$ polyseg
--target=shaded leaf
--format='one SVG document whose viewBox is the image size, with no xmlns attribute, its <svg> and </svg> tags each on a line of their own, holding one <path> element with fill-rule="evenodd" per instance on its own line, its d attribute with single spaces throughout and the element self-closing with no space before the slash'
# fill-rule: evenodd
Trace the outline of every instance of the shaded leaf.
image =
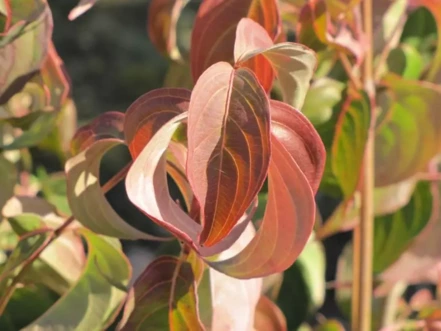
<svg viewBox="0 0 441 331">
<path fill-rule="evenodd" d="M 428 223 L 432 213 L 432 197 L 429 183 L 425 182 L 419 182 L 412 197 L 408 204 L 395 213 L 375 218 L 374 229 L 374 272 L 380 272 L 384 270 L 395 261 L 396 261 Z"/>
<path fill-rule="evenodd" d="M 427 74 L 427 80 L 432 81 L 436 83 L 441 83 L 441 12 L 439 9 L 441 4 L 439 0 L 410 0 L 408 4 L 412 7 L 416 7 L 423 6 L 429 10 L 435 19 L 438 31 L 437 35 L 436 50 L 428 73 Z"/>
<path fill-rule="evenodd" d="M 270 120 L 268 99 L 251 71 L 244 68 L 236 70 L 228 63 L 222 62 L 212 66 L 204 72 L 195 85 L 191 96 L 188 119 L 188 144 L 187 177 L 201 208 L 201 222 L 203 229 L 199 237 L 200 244 L 209 247 L 217 243 L 228 234 L 249 207 L 263 184 L 266 177 L 270 155 Z"/>
<path fill-rule="evenodd" d="M 283 282 L 277 300 L 278 305 L 286 317 L 289 330 L 297 329 L 303 321 L 312 315 L 316 310 L 322 306 L 325 296 L 325 272 L 326 264 L 324 247 L 322 243 L 311 236 L 310 240 L 296 261 L 290 268 L 286 270 Z"/>
<path fill-rule="evenodd" d="M 169 256 L 161 256 L 148 265 L 146 269 L 137 280 L 134 285 L 133 291 L 124 312 L 125 318 L 125 323 L 121 330 L 147 329 L 192 330 L 203 330 L 198 319 L 196 287 L 193 271 L 190 264 L 186 262 L 180 263 L 177 258 Z M 171 292 L 174 287 L 174 293 Z"/>
<path fill-rule="evenodd" d="M 375 144 L 376 148 L 375 153 L 375 186 L 385 186 L 402 181 L 425 169 L 429 161 L 440 152 L 441 130 L 441 112 L 439 112 L 438 101 L 441 97 L 441 87 L 430 83 L 403 79 L 398 76 L 390 74 L 384 78 L 384 83 L 388 88 L 390 98 L 390 107 L 386 110 L 388 114 L 377 129 Z M 401 160 L 397 165 L 396 160 Z"/>
<path fill-rule="evenodd" d="M 342 331 L 346 330 L 344 326 L 337 320 L 333 319 L 329 319 L 322 324 L 315 328 L 314 331 Z"/>
<path fill-rule="evenodd" d="M 207 68 L 216 63 L 222 61 L 233 63 L 233 50 L 236 33 L 236 28 L 239 22 L 242 18 L 247 17 L 255 21 L 263 26 L 273 40 L 280 34 L 281 24 L 277 3 L 275 0 L 264 1 L 260 0 L 243 0 L 239 6 L 235 0 L 215 0 L 213 1 L 204 1 L 200 6 L 194 24 L 191 43 L 191 65 L 193 78 L 196 82 L 199 77 Z"/>
<path fill-rule="evenodd" d="M 421 75 L 424 68 L 424 64 L 422 56 L 418 53 L 416 49 L 411 46 L 406 44 L 402 44 L 397 48 L 393 49 L 389 54 L 387 61 L 388 68 L 390 72 L 394 73 L 403 77 L 407 79 L 418 79 Z"/>
<path fill-rule="evenodd" d="M 6 203 L 14 194 L 14 188 L 17 181 L 17 175 L 18 177 L 17 171 L 14 165 L 10 162 L 2 155 L 0 155 L 0 188 L 1 186 L 0 195 L 0 211 Z"/>
<path fill-rule="evenodd" d="M 245 18 L 238 23 L 235 47 L 235 60 L 236 64 L 244 65 L 252 69 L 256 74 L 264 88 L 271 87 L 272 83 L 272 71 L 273 69 L 279 81 L 283 95 L 283 100 L 297 109 L 301 109 L 313 75 L 317 62 L 314 52 L 303 45 L 299 44 L 286 42 L 273 45 L 270 37 L 263 27 L 250 19 Z M 249 61 L 255 59 L 255 63 L 250 66 Z M 250 31 L 254 32 L 250 36 Z M 262 61 L 260 56 L 264 56 Z"/>
<path fill-rule="evenodd" d="M 118 312 L 126 295 L 120 288 L 126 287 L 131 277 L 131 268 L 127 259 L 119 249 L 108 241 L 84 228 L 78 231 L 86 241 L 88 254 L 86 263 L 81 276 L 77 283 L 46 312 L 24 330 L 35 330 L 56 328 L 60 325 L 67 329 L 104 329 L 111 323 Z M 118 288 L 113 285 L 117 284 Z"/>
<path fill-rule="evenodd" d="M 101 115 L 90 124 L 79 129 L 72 140 L 72 152 L 74 156 L 68 160 L 65 166 L 67 185 L 67 196 L 70 208 L 76 219 L 85 226 L 99 234 L 124 239 L 140 239 L 155 240 L 159 237 L 152 236 L 137 229 L 128 224 L 116 213 L 107 200 L 99 182 L 100 162 L 105 153 L 114 147 L 122 144 L 124 114 L 117 112 L 108 112 Z"/>
<path fill-rule="evenodd" d="M 154 0 L 150 2 L 148 13 L 148 18 L 147 20 L 149 37 L 154 46 L 162 53 L 169 55 L 173 60 L 177 60 L 181 59 L 181 55 L 177 46 L 177 31 L 176 26 L 181 12 L 189 0 Z"/>
<path fill-rule="evenodd" d="M 66 178 L 64 172 L 48 174 L 44 168 L 38 168 L 37 171 L 37 175 L 41 185 L 41 190 L 45 199 L 56 207 L 58 211 L 65 215 L 70 215 L 71 213 L 69 205 L 67 199 L 67 195 Z"/>
<path fill-rule="evenodd" d="M 265 296 L 261 296 L 258 303 L 256 308 L 256 312 L 254 324 L 254 329 L 257 331 L 287 331 L 287 326 L 285 317 L 277 305 Z"/>
<path fill-rule="evenodd" d="M 335 133 L 331 149 L 332 156 L 330 159 L 333 172 L 337 179 L 345 197 L 351 197 L 357 187 L 360 178 L 365 149 L 371 120 L 371 111 L 368 97 L 364 92 L 360 97 L 356 98 L 351 97 L 343 107 L 336 125 Z"/>
</svg>

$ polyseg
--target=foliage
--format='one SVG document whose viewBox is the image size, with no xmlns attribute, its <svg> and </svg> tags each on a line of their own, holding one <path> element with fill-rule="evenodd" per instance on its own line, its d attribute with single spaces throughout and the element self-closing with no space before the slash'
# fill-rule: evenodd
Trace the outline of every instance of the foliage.
<svg viewBox="0 0 441 331">
<path fill-rule="evenodd" d="M 407 286 L 426 281 L 439 284 L 440 249 L 438 237 L 441 220 L 439 212 L 438 162 L 441 149 L 441 20 L 439 0 L 374 0 L 374 30 L 372 42 L 361 26 L 361 0 L 204 0 L 152 0 L 149 4 L 146 36 L 170 63 L 164 86 L 139 96 L 125 111 L 108 111 L 78 128 L 69 76 L 52 40 L 53 24 L 51 9 L 45 0 L 0 0 L 0 209 L 0 330 L 136 330 L 344 330 L 340 321 L 325 318 L 317 312 L 324 303 L 326 255 L 322 240 L 336 233 L 353 229 L 359 223 L 366 149 L 370 142 L 374 142 L 373 187 L 375 287 L 372 320 L 375 328 L 435 327 L 440 318 L 440 304 L 432 292 L 418 291 L 407 303 L 402 296 Z M 160 248 L 155 258 L 136 280 L 121 242 L 136 240 L 156 241 Z M 120 215 L 105 195 L 121 181 L 131 204 L 157 226 L 152 233 Z M 338 260 L 335 299 L 348 319 L 353 269 L 349 242 Z M 99 170 L 111 152 L 118 148 L 127 148 L 132 160 L 104 184 Z M 330 216 L 321 223 L 315 200 L 316 194 L 330 196 L 340 203 Z M 35 153 L 53 154 L 65 168 L 63 172 L 51 172 L 34 164 Z M 94 6 L 96 0 L 81 0 L 67 17 L 72 21 Z M 372 82 L 363 77 L 361 67 L 374 53 Z M 178 200 L 170 193 L 172 185 L 178 187 Z M 178 241 L 179 252 L 167 252 Z M 183 17 L 192 17 L 190 26 L 183 24 Z"/>
</svg>

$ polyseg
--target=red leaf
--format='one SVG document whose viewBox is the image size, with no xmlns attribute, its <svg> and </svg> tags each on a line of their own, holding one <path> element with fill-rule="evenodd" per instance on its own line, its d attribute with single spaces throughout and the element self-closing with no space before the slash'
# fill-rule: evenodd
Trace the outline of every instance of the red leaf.
<svg viewBox="0 0 441 331">
<path fill-rule="evenodd" d="M 260 299 L 256 308 L 256 312 L 254 324 L 255 331 L 287 331 L 287 323 L 285 317 L 279 307 L 272 301 L 267 297 L 263 295 Z"/>
<path fill-rule="evenodd" d="M 201 225 L 197 223 L 193 220 L 171 199 L 168 188 L 166 169 L 166 152 L 168 148 L 172 137 L 177 129 L 186 118 L 186 112 L 172 119 L 161 127 L 138 156 L 134 162 L 127 175 L 126 182 L 126 188 L 128 196 L 131 202 L 148 216 L 161 226 L 172 232 L 176 236 L 180 239 L 185 241 L 203 256 L 215 255 L 224 250 L 237 240 L 252 217 L 252 213 L 246 217 L 242 217 L 242 219 L 225 239 L 220 243 L 209 248 L 201 248 L 197 239 L 198 235 L 201 230 Z M 170 107 L 170 103 L 165 103 L 164 108 Z M 161 111 L 159 107 L 157 111 Z"/>
<path fill-rule="evenodd" d="M 176 116 L 188 110 L 188 107 L 191 93 L 188 89 L 172 88 L 168 89 L 164 88 L 151 91 L 138 98 L 127 110 L 124 125 L 124 134 L 131 154 L 134 160 L 138 156 L 144 147 L 146 146 L 153 136 L 163 125 Z"/>
<path fill-rule="evenodd" d="M 233 50 L 236 31 L 236 27 L 240 20 L 245 17 L 249 17 L 263 26 L 273 40 L 277 37 L 281 30 L 281 22 L 278 9 L 277 1 L 273 0 L 211 0 L 202 2 L 196 17 L 192 34 L 191 49 L 191 62 L 193 78 L 195 82 L 205 70 L 215 63 L 222 61 L 233 62 Z"/>
<path fill-rule="evenodd" d="M 148 330 L 152 329 L 187 330 L 202 330 L 204 329 L 199 320 L 198 313 L 198 303 L 196 289 L 196 281 L 190 264 L 184 261 L 181 266 L 177 258 L 169 256 L 162 256 L 152 262 L 135 282 L 131 298 L 125 308 L 122 330 Z"/>
<path fill-rule="evenodd" d="M 308 119 L 301 113 L 292 107 L 280 101 L 270 100 L 272 126 L 271 131 L 274 136 L 282 143 L 287 151 L 295 161 L 308 180 L 314 193 L 316 193 L 322 177 L 326 160 L 326 153 L 325 148 L 319 135 Z"/>
<path fill-rule="evenodd" d="M 152 0 L 150 3 L 148 13 L 148 29 L 149 37 L 154 46 L 162 53 L 168 54 L 173 59 L 179 59 L 180 57 L 179 51 L 177 48 L 176 26 L 181 12 L 189 0 Z"/>
<path fill-rule="evenodd" d="M 267 33 L 260 25 L 248 18 L 244 18 L 238 23 L 235 47 L 235 58 L 236 66 L 243 66 L 248 67 L 253 70 L 263 86 L 271 88 L 274 74 L 276 74 L 280 83 L 284 101 L 298 109 L 302 107 L 307 92 L 309 88 L 317 60 L 313 51 L 303 45 L 294 43 L 287 42 L 274 45 Z"/>
<path fill-rule="evenodd" d="M 214 65 L 204 72 L 196 84 L 191 97 L 188 124 L 188 146 L 187 175 L 195 196 L 201 207 L 201 221 L 203 228 L 198 241 L 208 247 L 220 242 L 231 230 L 250 205 L 263 184 L 267 173 L 270 155 L 270 121 L 268 100 L 264 91 L 251 71 L 243 68 L 236 70 L 227 63 L 223 62 Z"/>
<path fill-rule="evenodd" d="M 312 231 L 315 218 L 315 205 L 313 193 L 304 174 L 280 141 L 273 134 L 272 139 L 272 154 L 269 171 L 268 201 L 263 221 L 256 235 L 248 245 L 237 255 L 226 260 L 213 262 L 207 262 L 210 266 L 230 276 L 243 279 L 257 277 L 262 277 L 286 270 L 296 259 L 305 246 Z"/>
</svg>

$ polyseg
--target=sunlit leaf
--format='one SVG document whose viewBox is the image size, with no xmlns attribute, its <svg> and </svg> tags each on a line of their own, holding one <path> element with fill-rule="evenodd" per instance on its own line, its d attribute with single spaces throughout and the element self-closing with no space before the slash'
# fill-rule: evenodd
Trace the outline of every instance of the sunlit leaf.
<svg viewBox="0 0 441 331">
<path fill-rule="evenodd" d="M 213 1 L 204 1 L 199 8 L 192 33 L 191 50 L 191 65 L 193 78 L 195 82 L 202 73 L 212 65 L 218 62 L 223 61 L 233 63 L 233 50 L 236 33 L 236 28 L 239 22 L 242 18 L 247 17 L 262 25 L 273 41 L 279 35 L 281 27 L 281 22 L 277 5 L 277 1 L 273 0 L 264 1 L 260 0 L 242 0 L 239 6 L 236 0 L 215 0 Z"/>
<path fill-rule="evenodd" d="M 236 64 L 240 64 L 248 67 L 254 71 L 264 88 L 272 86 L 272 71 L 273 69 L 280 83 L 284 101 L 297 109 L 301 109 L 306 94 L 310 84 L 317 61 L 313 51 L 301 44 L 289 43 L 281 43 L 273 45 L 270 37 L 263 27 L 250 19 L 242 19 L 238 24 L 234 51 Z M 251 59 L 256 62 L 250 64 Z"/>
<path fill-rule="evenodd" d="M 287 329 L 286 321 L 285 317 L 277 305 L 265 296 L 261 296 L 261 297 L 256 308 L 256 312 L 254 324 L 254 329 L 257 331 L 286 331 Z"/>
<path fill-rule="evenodd" d="M 67 161 L 65 168 L 67 183 L 67 195 L 70 208 L 78 221 L 95 232 L 103 235 L 125 239 L 145 239 L 150 240 L 159 239 L 133 227 L 123 220 L 114 210 L 106 198 L 99 181 L 100 162 L 105 153 L 114 147 L 123 144 L 123 128 L 124 114 L 117 112 L 109 112 L 103 114 L 91 123 L 79 129 L 72 140 L 72 152 L 74 156 Z"/>
<path fill-rule="evenodd" d="M 325 77 L 314 81 L 306 95 L 304 103 L 301 109 L 302 113 L 315 125 L 319 125 L 331 119 L 333 111 L 333 107 L 337 105 L 341 101 L 344 84 L 336 80 Z"/>
<path fill-rule="evenodd" d="M 266 177 L 270 155 L 270 121 L 268 100 L 263 89 L 259 85 L 253 73 L 245 68 L 235 69 L 227 63 L 221 62 L 206 70 L 195 85 L 191 96 L 188 119 L 188 144 L 187 177 L 201 208 L 201 221 L 203 229 L 199 237 L 200 243 L 206 246 L 213 246 L 226 236 L 249 207 L 263 184 Z"/>
<path fill-rule="evenodd" d="M 324 147 L 319 135 L 312 125 L 303 114 L 286 104 L 275 100 L 270 100 L 271 114 L 271 132 L 284 146 L 286 150 L 296 162 L 308 181 L 314 193 L 316 193 L 322 177 L 326 159 L 326 155 Z"/>
<path fill-rule="evenodd" d="M 177 46 L 177 31 L 176 26 L 181 12 L 189 0 L 154 0 L 150 2 L 147 21 L 149 37 L 151 41 L 160 52 L 169 55 L 172 59 L 177 60 L 181 58 L 181 55 Z"/>
<path fill-rule="evenodd" d="M 95 5 L 95 3 L 99 0 L 80 0 L 77 6 L 70 11 L 69 16 L 68 15 L 69 20 L 74 20 L 78 17 L 85 13 L 87 11 L 93 6 Z"/>
<path fill-rule="evenodd" d="M 411 199 L 407 205 L 395 213 L 375 218 L 374 229 L 374 272 L 381 272 L 398 259 L 402 252 L 406 250 L 414 239 L 423 229 L 429 221 L 432 213 L 432 197 L 429 183 L 425 182 L 419 182 Z"/>
<path fill-rule="evenodd" d="M 315 330 L 313 331 L 343 331 L 347 329 L 342 325 L 342 323 L 337 320 L 333 319 L 329 319 L 322 324 L 313 329 Z"/>
<path fill-rule="evenodd" d="M 193 220 L 175 201 L 171 199 L 168 187 L 166 167 L 167 164 L 166 153 L 171 141 L 177 130 L 187 118 L 187 114 L 184 113 L 175 117 L 160 128 L 137 157 L 130 169 L 127 175 L 126 182 L 126 188 L 127 194 L 131 202 L 154 221 L 158 224 L 171 232 L 181 240 L 185 241 L 197 251 L 203 255 L 208 256 L 216 254 L 224 250 L 237 240 L 247 225 L 252 215 L 243 217 L 242 221 L 237 224 L 226 238 L 221 242 L 211 247 L 200 247 L 198 239 L 198 235 L 201 230 L 201 225 Z M 176 105 L 172 102 L 166 103 L 156 109 L 161 113 L 167 113 L 167 109 L 175 109 Z M 182 102 L 179 98 L 174 102 Z"/>
<path fill-rule="evenodd" d="M 134 284 L 133 292 L 125 309 L 125 322 L 122 330 L 146 329 L 171 330 L 203 330 L 198 317 L 196 286 L 193 272 L 190 264 L 184 261 L 181 265 L 177 258 L 169 256 L 162 256 L 150 263 Z"/>
<path fill-rule="evenodd" d="M 375 186 L 386 186 L 404 180 L 425 169 L 429 161 L 440 152 L 441 144 L 441 112 L 439 112 L 439 101 L 441 97 L 441 87 L 430 83 L 403 79 L 398 76 L 390 74 L 384 78 L 384 83 L 388 88 L 390 99 L 389 109 L 385 109 L 387 116 L 377 129 L 375 159 Z"/>
<path fill-rule="evenodd" d="M 53 329 L 63 324 L 63 328 L 80 330 L 85 329 L 104 329 L 113 321 L 120 309 L 127 292 L 120 290 L 128 285 L 131 275 L 131 266 L 121 250 L 107 240 L 85 229 L 81 229 L 79 232 L 86 242 L 88 255 L 81 277 L 73 287 L 39 318 L 23 330 L 30 330 Z"/>
<path fill-rule="evenodd" d="M 244 278 L 261 277 L 286 270 L 296 259 L 305 246 L 312 231 L 315 219 L 315 208 L 313 192 L 304 174 L 281 142 L 273 134 L 272 139 L 272 155 L 269 168 L 268 201 L 263 221 L 256 235 L 248 245 L 238 254 L 226 260 L 213 262 L 209 262 L 210 266 L 233 277 Z"/>
<path fill-rule="evenodd" d="M 361 172 L 364 155 L 365 146 L 367 141 L 371 118 L 371 111 L 368 96 L 363 93 L 359 98 L 353 99 L 351 97 L 343 107 L 336 124 L 336 130 L 331 149 L 331 153 L 332 157 L 330 158 L 332 170 L 338 181 L 345 197 L 351 197 L 357 187 Z"/>
<path fill-rule="evenodd" d="M 10 98 L 5 94 L 12 95 L 8 90 L 15 81 L 41 68 L 47 54 L 52 32 L 52 16 L 50 10 L 46 1 L 40 0 L 37 1 L 30 0 L 26 1 L 11 1 L 11 22 L 15 24 L 9 29 L 0 41 L 0 57 L 2 60 L 0 66 L 0 98 L 4 102 Z"/>
<path fill-rule="evenodd" d="M 397 48 L 393 49 L 389 54 L 387 61 L 388 68 L 390 72 L 394 73 L 403 77 L 407 79 L 418 79 L 421 75 L 424 68 L 424 64 L 422 56 L 418 53 L 416 49 L 411 46 L 406 44 L 402 44 Z"/>
<path fill-rule="evenodd" d="M 326 0 L 311 0 L 303 7 L 300 13 L 299 22 L 296 33 L 299 42 L 317 51 L 323 49 L 327 45 L 341 51 L 354 55 L 358 63 L 362 62 L 364 51 L 364 38 L 361 32 L 354 29 L 355 27 L 349 25 L 347 21 L 339 21 L 334 25 L 330 14 L 328 10 Z"/>
<path fill-rule="evenodd" d="M 325 272 L 326 264 L 324 247 L 322 243 L 311 236 L 310 240 L 296 261 L 285 273 L 284 279 L 277 300 L 278 305 L 286 317 L 289 330 L 297 329 L 304 320 L 311 316 L 316 310 L 322 306 L 325 296 Z"/>
</svg>

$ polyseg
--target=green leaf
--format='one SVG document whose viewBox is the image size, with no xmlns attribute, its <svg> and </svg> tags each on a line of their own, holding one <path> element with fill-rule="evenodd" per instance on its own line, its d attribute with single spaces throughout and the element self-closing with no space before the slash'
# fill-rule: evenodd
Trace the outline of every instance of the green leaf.
<svg viewBox="0 0 441 331">
<path fill-rule="evenodd" d="M 120 288 L 126 288 L 131 276 L 131 268 L 127 259 L 121 251 L 107 239 L 101 237 L 86 229 L 82 229 L 78 231 L 86 241 L 88 252 L 87 260 L 80 278 L 74 286 L 38 319 L 23 330 L 27 331 L 57 329 L 61 324 L 65 330 L 102 330 L 112 323 L 119 311 L 127 293 Z"/>
<path fill-rule="evenodd" d="M 441 151 L 441 114 L 439 108 L 441 97 L 441 87 L 431 83 L 405 79 L 393 74 L 386 75 L 382 82 L 387 88 L 388 102 L 380 105 L 385 113 L 381 122 L 377 125 L 375 143 L 375 183 L 377 187 L 390 185 L 408 179 L 421 171 L 425 171 L 429 161 Z"/>
<path fill-rule="evenodd" d="M 331 119 L 334 107 L 342 100 L 342 93 L 345 86 L 343 83 L 329 78 L 323 78 L 315 81 L 307 92 L 304 104 L 301 110 L 310 121 L 316 126 L 324 123 Z"/>
<path fill-rule="evenodd" d="M 180 265 L 177 258 L 169 256 L 161 256 L 150 264 L 136 281 L 134 285 L 133 295 L 126 306 L 124 312 L 126 319 L 122 330 L 199 330 L 203 329 L 200 323 L 197 310 L 196 284 L 191 264 L 185 261 Z M 174 293 L 172 293 L 172 288 L 174 282 Z M 176 276 L 173 275 L 177 272 Z"/>
<path fill-rule="evenodd" d="M 0 185 L 1 189 L 0 190 L 0 211 L 6 203 L 14 194 L 14 188 L 17 181 L 18 176 L 16 167 L 10 162 L 2 155 L 0 155 Z"/>
<path fill-rule="evenodd" d="M 4 312 L 0 317 L 0 329 L 5 331 L 21 329 L 42 315 L 58 298 L 57 294 L 43 286 L 37 285 L 28 285 L 24 287 L 17 288 L 7 305 Z"/>
<path fill-rule="evenodd" d="M 37 169 L 37 176 L 40 182 L 43 195 L 47 200 L 49 202 L 55 206 L 60 212 L 66 215 L 70 215 L 71 211 L 67 199 L 67 194 L 66 179 L 65 174 L 61 172 L 53 174 L 48 174 L 45 169 L 41 167 L 42 168 Z"/>
<path fill-rule="evenodd" d="M 339 183 L 345 197 L 351 197 L 355 191 L 357 187 L 361 173 L 362 164 L 371 120 L 371 113 L 368 96 L 363 92 L 360 98 L 351 99 L 343 109 L 336 125 L 336 130 L 331 149 L 331 155 L 330 159 L 332 170 Z"/>
<path fill-rule="evenodd" d="M 384 270 L 395 261 L 399 258 L 399 257 L 409 246 L 413 240 L 422 230 L 428 222 L 432 213 L 432 196 L 429 182 L 419 182 L 412 197 L 408 204 L 395 213 L 375 218 L 374 229 L 374 272 L 378 273 Z"/>
<path fill-rule="evenodd" d="M 283 281 L 277 303 L 286 317 L 288 325 L 288 330 L 294 330 L 299 327 L 302 322 L 312 314 L 323 304 L 325 295 L 325 269 L 326 265 L 324 248 L 321 242 L 315 240 L 312 235 L 310 240 L 296 261 L 290 268 L 285 271 Z"/>
<path fill-rule="evenodd" d="M 337 320 L 331 319 L 329 319 L 322 324 L 315 328 L 314 331 L 344 331 L 346 330 L 344 326 Z"/>
<path fill-rule="evenodd" d="M 407 79 L 418 79 L 422 73 L 424 68 L 424 64 L 423 59 L 421 55 L 415 48 L 411 46 L 406 44 L 402 44 L 397 48 L 393 49 L 389 54 L 387 61 L 388 68 L 390 72 L 397 74 Z"/>
</svg>

